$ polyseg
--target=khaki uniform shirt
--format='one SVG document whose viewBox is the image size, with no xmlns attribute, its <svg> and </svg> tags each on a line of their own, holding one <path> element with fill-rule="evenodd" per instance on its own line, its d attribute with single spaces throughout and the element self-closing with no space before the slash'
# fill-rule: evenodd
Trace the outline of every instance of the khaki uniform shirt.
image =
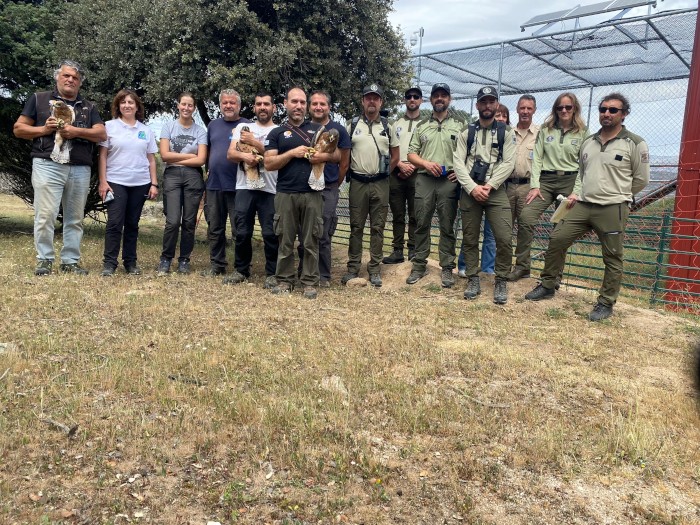
<svg viewBox="0 0 700 525">
<path fill-rule="evenodd" d="M 516 178 L 530 178 L 532 170 L 532 163 L 534 155 L 534 149 L 537 136 L 540 127 L 532 123 L 528 129 L 522 130 L 516 127 L 513 128 L 516 139 L 516 149 L 514 170 L 511 177 Z"/>
<path fill-rule="evenodd" d="M 647 144 L 641 137 L 630 132 L 624 126 L 618 136 L 603 145 L 600 140 L 600 132 L 590 136 L 583 143 L 580 154 L 580 169 L 573 192 L 580 197 L 580 201 L 602 205 L 616 204 L 633 201 L 633 197 L 647 185 L 650 177 L 649 150 Z"/>
<path fill-rule="evenodd" d="M 418 123 L 421 121 L 420 116 L 413 119 L 403 116 L 392 123 L 392 131 L 399 143 L 400 161 L 406 162 L 409 148 L 409 144 L 414 131 Z"/>
<path fill-rule="evenodd" d="M 371 122 L 367 121 L 366 117 L 363 115 L 358 122 L 351 138 L 351 161 L 350 168 L 352 172 L 365 176 L 371 176 L 379 174 L 379 152 L 388 157 L 390 156 L 390 148 L 398 147 L 398 140 L 392 132 L 391 127 L 386 132 L 379 118 Z M 352 125 L 350 122 L 347 127 L 349 133 Z"/>
<path fill-rule="evenodd" d="M 445 167 L 447 172 L 453 171 L 453 156 L 459 134 L 466 128 L 466 122 L 449 115 L 440 122 L 432 117 L 419 123 L 414 132 L 409 145 L 408 153 L 414 153 L 418 155 L 424 160 L 435 162 Z M 428 173 L 425 169 L 419 168 L 416 172 L 424 174 Z"/>
<path fill-rule="evenodd" d="M 579 168 L 579 154 L 582 143 L 588 135 L 588 130 L 585 128 L 577 132 L 570 131 L 564 132 L 559 128 L 552 128 L 542 127 L 536 139 L 532 169 L 531 188 L 540 189 L 540 181 L 541 171 L 577 172 Z"/>
<path fill-rule="evenodd" d="M 468 130 L 463 131 L 459 136 L 457 146 L 454 155 L 454 170 L 461 185 L 469 194 L 478 185 L 469 177 L 476 158 L 490 164 L 487 173 L 486 181 L 494 190 L 499 188 L 504 181 L 509 178 L 513 170 L 515 162 L 516 138 L 513 129 L 507 128 L 504 139 L 502 160 L 497 163 L 498 147 L 496 124 L 495 120 L 490 127 L 477 130 L 472 147 L 467 158 L 467 144 Z"/>
</svg>

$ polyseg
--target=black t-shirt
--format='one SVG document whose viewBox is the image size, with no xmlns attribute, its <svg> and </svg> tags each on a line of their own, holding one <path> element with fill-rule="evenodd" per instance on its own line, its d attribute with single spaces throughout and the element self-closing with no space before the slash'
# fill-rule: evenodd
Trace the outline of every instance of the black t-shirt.
<svg viewBox="0 0 700 525">
<path fill-rule="evenodd" d="M 268 135 L 264 145 L 266 150 L 277 150 L 278 154 L 282 154 L 299 146 L 310 146 L 314 135 L 321 126 L 307 121 L 298 128 L 287 123 L 272 130 Z M 306 158 L 294 158 L 278 171 L 277 192 L 292 193 L 301 193 L 315 191 L 310 188 L 308 181 L 311 171 L 311 164 Z"/>
</svg>

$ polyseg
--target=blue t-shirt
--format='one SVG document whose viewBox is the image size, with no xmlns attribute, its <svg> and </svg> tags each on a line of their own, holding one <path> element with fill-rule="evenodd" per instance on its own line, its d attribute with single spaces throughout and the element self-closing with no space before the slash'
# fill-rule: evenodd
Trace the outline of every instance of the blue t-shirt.
<svg viewBox="0 0 700 525">
<path fill-rule="evenodd" d="M 320 125 L 305 121 L 299 128 L 289 124 L 285 124 L 274 129 L 270 132 L 264 144 L 266 151 L 277 150 L 279 155 L 300 146 L 311 146 L 311 142 Z M 290 193 L 296 193 L 313 192 L 308 182 L 311 171 L 311 164 L 307 159 L 295 157 L 278 171 L 277 192 Z"/>
<path fill-rule="evenodd" d="M 233 132 L 237 125 L 244 123 L 250 123 L 250 120 L 243 118 L 233 121 L 226 121 L 223 117 L 210 121 L 207 132 L 209 143 L 208 162 L 207 160 L 208 172 L 208 176 L 206 189 L 212 191 L 235 191 L 236 187 L 237 171 L 237 163 L 231 162 L 227 159 L 227 154 L 232 138 Z"/>
<path fill-rule="evenodd" d="M 352 145 L 350 136 L 345 127 L 331 120 L 325 127 L 327 130 L 335 129 L 339 132 L 338 149 L 351 149 Z M 339 164 L 333 163 L 326 163 L 324 171 L 324 177 L 326 184 L 338 182 L 339 178 Z"/>
</svg>

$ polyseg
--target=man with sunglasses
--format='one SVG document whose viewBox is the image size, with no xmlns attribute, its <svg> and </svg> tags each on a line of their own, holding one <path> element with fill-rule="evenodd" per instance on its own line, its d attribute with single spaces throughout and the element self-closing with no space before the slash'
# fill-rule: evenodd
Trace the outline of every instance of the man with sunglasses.
<svg viewBox="0 0 700 525">
<path fill-rule="evenodd" d="M 524 298 L 535 301 L 554 297 L 556 278 L 564 266 L 566 250 L 578 239 L 590 231 L 594 230 L 601 243 L 605 270 L 597 302 L 589 316 L 590 321 L 600 321 L 611 316 L 620 289 L 623 272 L 623 240 L 630 205 L 635 195 L 648 184 L 650 175 L 649 158 L 649 149 L 644 139 L 628 131 L 623 123 L 630 110 L 629 101 L 620 93 L 612 93 L 603 98 L 599 106 L 601 130 L 584 140 L 580 152 L 580 169 L 573 191 L 568 200 L 569 213 L 553 231 L 545 258 L 545 266 L 541 276 L 542 282 Z"/>
<path fill-rule="evenodd" d="M 413 132 L 420 120 L 420 106 L 422 102 L 422 91 L 419 87 L 415 86 L 408 89 L 405 93 L 406 112 L 403 117 L 396 120 L 393 125 L 393 132 L 399 142 L 399 154 L 400 160 L 390 176 L 390 198 L 389 203 L 392 214 L 393 240 L 392 244 L 393 250 L 392 254 L 383 259 L 383 264 L 396 264 L 404 262 L 404 247 L 406 231 L 406 214 L 408 214 L 408 228 L 407 253 L 409 261 L 413 259 L 415 254 L 415 237 L 416 221 L 414 203 L 416 181 L 415 168 L 407 159 L 409 145 Z"/>
</svg>

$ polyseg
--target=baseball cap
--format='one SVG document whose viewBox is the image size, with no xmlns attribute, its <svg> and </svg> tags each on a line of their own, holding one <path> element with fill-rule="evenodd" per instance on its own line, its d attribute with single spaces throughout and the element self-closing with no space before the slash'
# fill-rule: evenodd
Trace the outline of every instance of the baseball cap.
<svg viewBox="0 0 700 525">
<path fill-rule="evenodd" d="M 445 83 L 437 83 L 432 86 L 431 92 L 431 96 L 433 96 L 434 95 L 436 91 L 441 90 L 445 91 L 448 95 L 451 95 L 450 86 Z"/>
<path fill-rule="evenodd" d="M 417 92 L 421 98 L 423 95 L 422 90 L 417 86 L 413 86 L 411 87 L 405 91 L 405 97 L 409 95 L 409 93 L 413 92 Z"/>
<path fill-rule="evenodd" d="M 494 97 L 498 101 L 498 94 L 497 90 L 493 87 L 489 86 L 485 86 L 480 88 L 477 94 L 477 102 L 481 100 L 482 98 L 487 97 Z"/>
<path fill-rule="evenodd" d="M 371 93 L 374 93 L 378 95 L 382 98 L 383 98 L 383 91 L 381 87 L 377 84 L 376 83 L 372 83 L 367 86 L 364 87 L 362 91 L 362 96 L 364 96 Z"/>
</svg>

